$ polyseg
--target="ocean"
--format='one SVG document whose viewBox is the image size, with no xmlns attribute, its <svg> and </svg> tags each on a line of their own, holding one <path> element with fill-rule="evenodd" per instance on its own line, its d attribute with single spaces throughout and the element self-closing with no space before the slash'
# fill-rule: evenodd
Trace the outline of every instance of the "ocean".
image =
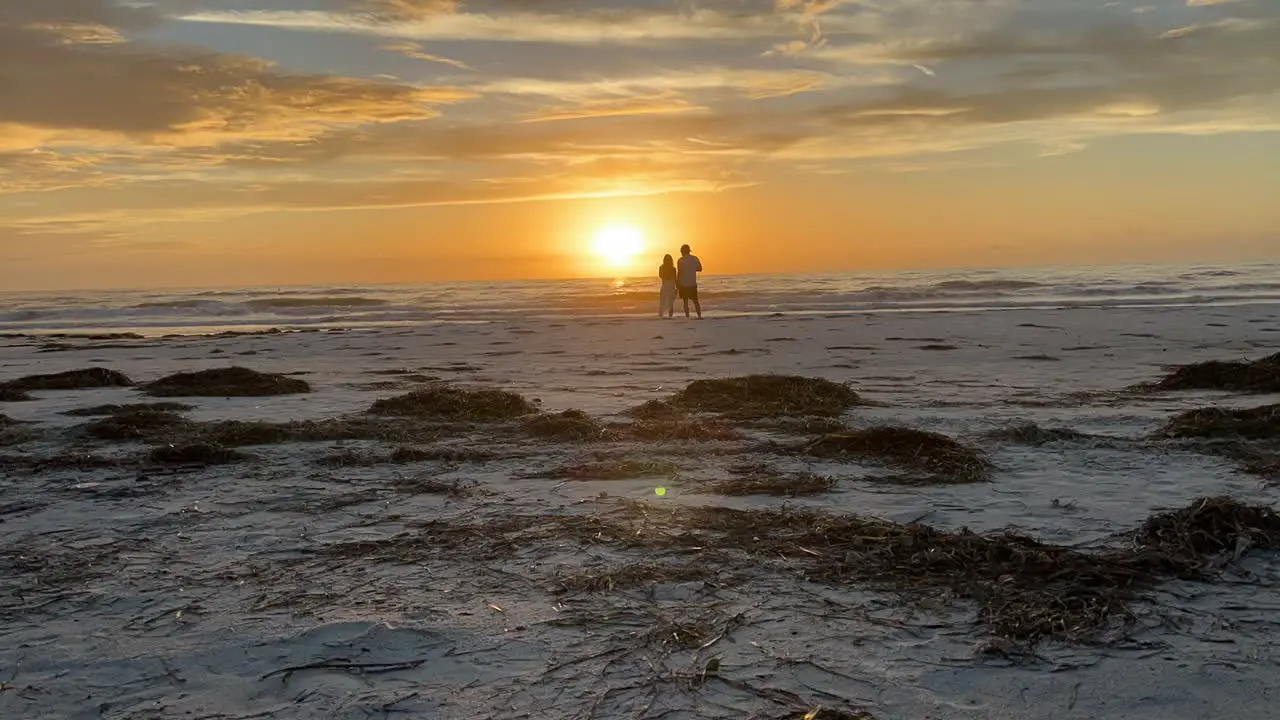
<svg viewBox="0 0 1280 720">
<path fill-rule="evenodd" d="M 657 313 L 657 278 L 607 279 L 322 287 L 256 288 L 209 290 L 30 293 L 0 293 L 0 332 L 134 332 L 146 335 L 307 328 L 361 328 L 504 321 L 523 318 L 628 317 Z M 1280 302 L 1280 264 L 1268 263 L 1237 266 L 1142 266 L 1138 267 L 921 271 L 794 275 L 704 276 L 701 290 L 709 314 L 721 317 L 772 315 L 813 315 L 1069 308 L 1219 306 Z"/>
</svg>

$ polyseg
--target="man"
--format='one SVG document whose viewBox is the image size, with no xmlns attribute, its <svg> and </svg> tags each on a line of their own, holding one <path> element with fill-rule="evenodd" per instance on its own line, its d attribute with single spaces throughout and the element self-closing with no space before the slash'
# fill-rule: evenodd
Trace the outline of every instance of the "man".
<svg viewBox="0 0 1280 720">
<path fill-rule="evenodd" d="M 698 318 L 702 320 L 702 312 L 698 295 L 697 274 L 703 271 L 703 267 L 698 257 L 691 254 L 691 247 L 686 243 L 680 249 L 681 257 L 677 262 L 677 283 L 679 296 L 683 301 L 685 316 L 690 317 L 690 301 L 692 301 L 697 313 Z"/>
</svg>

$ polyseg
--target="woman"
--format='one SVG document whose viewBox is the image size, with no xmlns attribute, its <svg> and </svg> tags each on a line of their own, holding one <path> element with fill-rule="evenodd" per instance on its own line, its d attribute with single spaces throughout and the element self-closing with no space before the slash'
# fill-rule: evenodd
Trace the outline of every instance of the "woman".
<svg viewBox="0 0 1280 720">
<path fill-rule="evenodd" d="M 675 301 L 677 293 L 677 272 L 672 255 L 668 254 L 663 257 L 663 263 L 659 269 L 659 276 L 662 281 L 659 304 L 659 317 L 673 317 Z"/>
</svg>

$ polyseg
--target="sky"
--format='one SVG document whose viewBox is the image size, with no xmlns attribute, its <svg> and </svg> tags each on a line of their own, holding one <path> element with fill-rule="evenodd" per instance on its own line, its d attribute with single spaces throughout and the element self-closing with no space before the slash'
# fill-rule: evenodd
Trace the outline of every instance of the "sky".
<svg viewBox="0 0 1280 720">
<path fill-rule="evenodd" d="M 0 0 L 0 289 L 163 287 L 573 277 L 655 272 L 661 255 L 689 242 L 712 274 L 984 266 L 1244 261 L 1280 257 L 1280 0 L 189 0 Z M 598 252 L 596 239 L 607 227 L 644 238 L 641 252 L 629 259 Z"/>
</svg>

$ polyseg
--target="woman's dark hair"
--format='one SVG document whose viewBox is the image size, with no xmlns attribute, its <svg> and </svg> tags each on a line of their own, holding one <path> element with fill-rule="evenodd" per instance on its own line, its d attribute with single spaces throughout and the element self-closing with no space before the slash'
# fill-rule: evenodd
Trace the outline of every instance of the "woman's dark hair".
<svg viewBox="0 0 1280 720">
<path fill-rule="evenodd" d="M 663 259 L 663 266 L 669 266 L 674 264 L 674 261 L 672 255 L 666 254 Z"/>
</svg>

